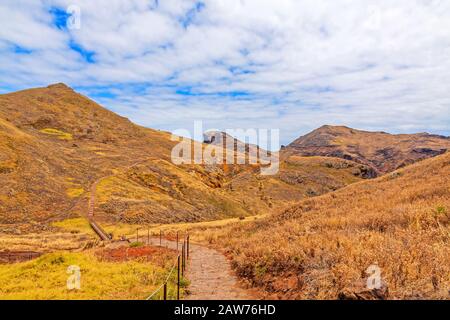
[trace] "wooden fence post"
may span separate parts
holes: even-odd
[[[183,241],[182,252],[182,275],[184,275],[184,268],[185,262],[184,260],[185,256],[184,252],[185,250],[185,246]]]
[[[165,283],[164,286],[164,291],[163,289],[164,293],[163,291],[164,295],[164,300],[167,300],[167,283]]]
[[[179,233],[177,230],[176,236],[176,240],[177,244],[176,243],[177,251],[178,253],[179,251]]]
[[[139,228],[138,229],[137,227],[136,232],[137,237],[136,242],[139,242],[139,236],[138,232]]]
[[[162,230],[160,230],[160,248],[162,245]]]
[[[187,236],[187,261],[189,258],[189,233]]]
[[[177,261],[178,259],[177,276],[177,300],[180,300],[180,256],[178,253]]]
[[[150,236],[149,227],[146,229],[148,229],[147,232],[148,230],[147,235],[147,245],[151,244],[150,243]]]

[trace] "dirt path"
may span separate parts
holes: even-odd
[[[230,263],[225,256],[216,250],[195,244],[190,244],[190,255],[187,270],[187,277],[190,281],[189,292],[191,293],[185,298],[188,300],[244,300],[257,299],[257,297],[248,290],[241,287],[237,278],[232,271]],[[163,239],[162,245],[176,250],[176,242]],[[150,245],[159,245],[159,238],[150,238]],[[181,250],[181,243],[178,248]]]

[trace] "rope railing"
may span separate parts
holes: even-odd
[[[166,278],[166,280],[145,300],[152,300],[153,297],[162,289],[164,289],[164,299],[162,300],[167,300],[167,285],[174,270],[178,263],[178,267],[179,267],[179,263],[180,255],[177,256],[177,260],[174,264]],[[177,287],[179,292],[179,280],[178,282],[178,286]]]

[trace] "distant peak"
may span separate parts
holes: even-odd
[[[313,132],[321,132],[323,131],[328,132],[332,131],[331,132],[337,131],[342,132],[356,130],[346,126],[330,125],[324,125],[312,131]]]
[[[350,129],[352,128],[342,125],[324,125],[322,126],[318,129],[325,128],[339,128],[346,129]]]
[[[227,136],[227,135],[225,132],[213,130],[211,130],[203,133],[204,143],[210,143],[208,144],[215,143],[221,143],[223,138]]]
[[[48,84],[47,88],[54,89],[68,89],[73,90],[70,87],[63,83],[57,83],[49,85]]]

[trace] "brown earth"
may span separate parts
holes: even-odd
[[[4,251],[0,251],[0,264],[5,263],[15,263],[27,261],[34,259],[40,256],[41,254],[40,252],[30,251],[12,251],[6,250]]]

